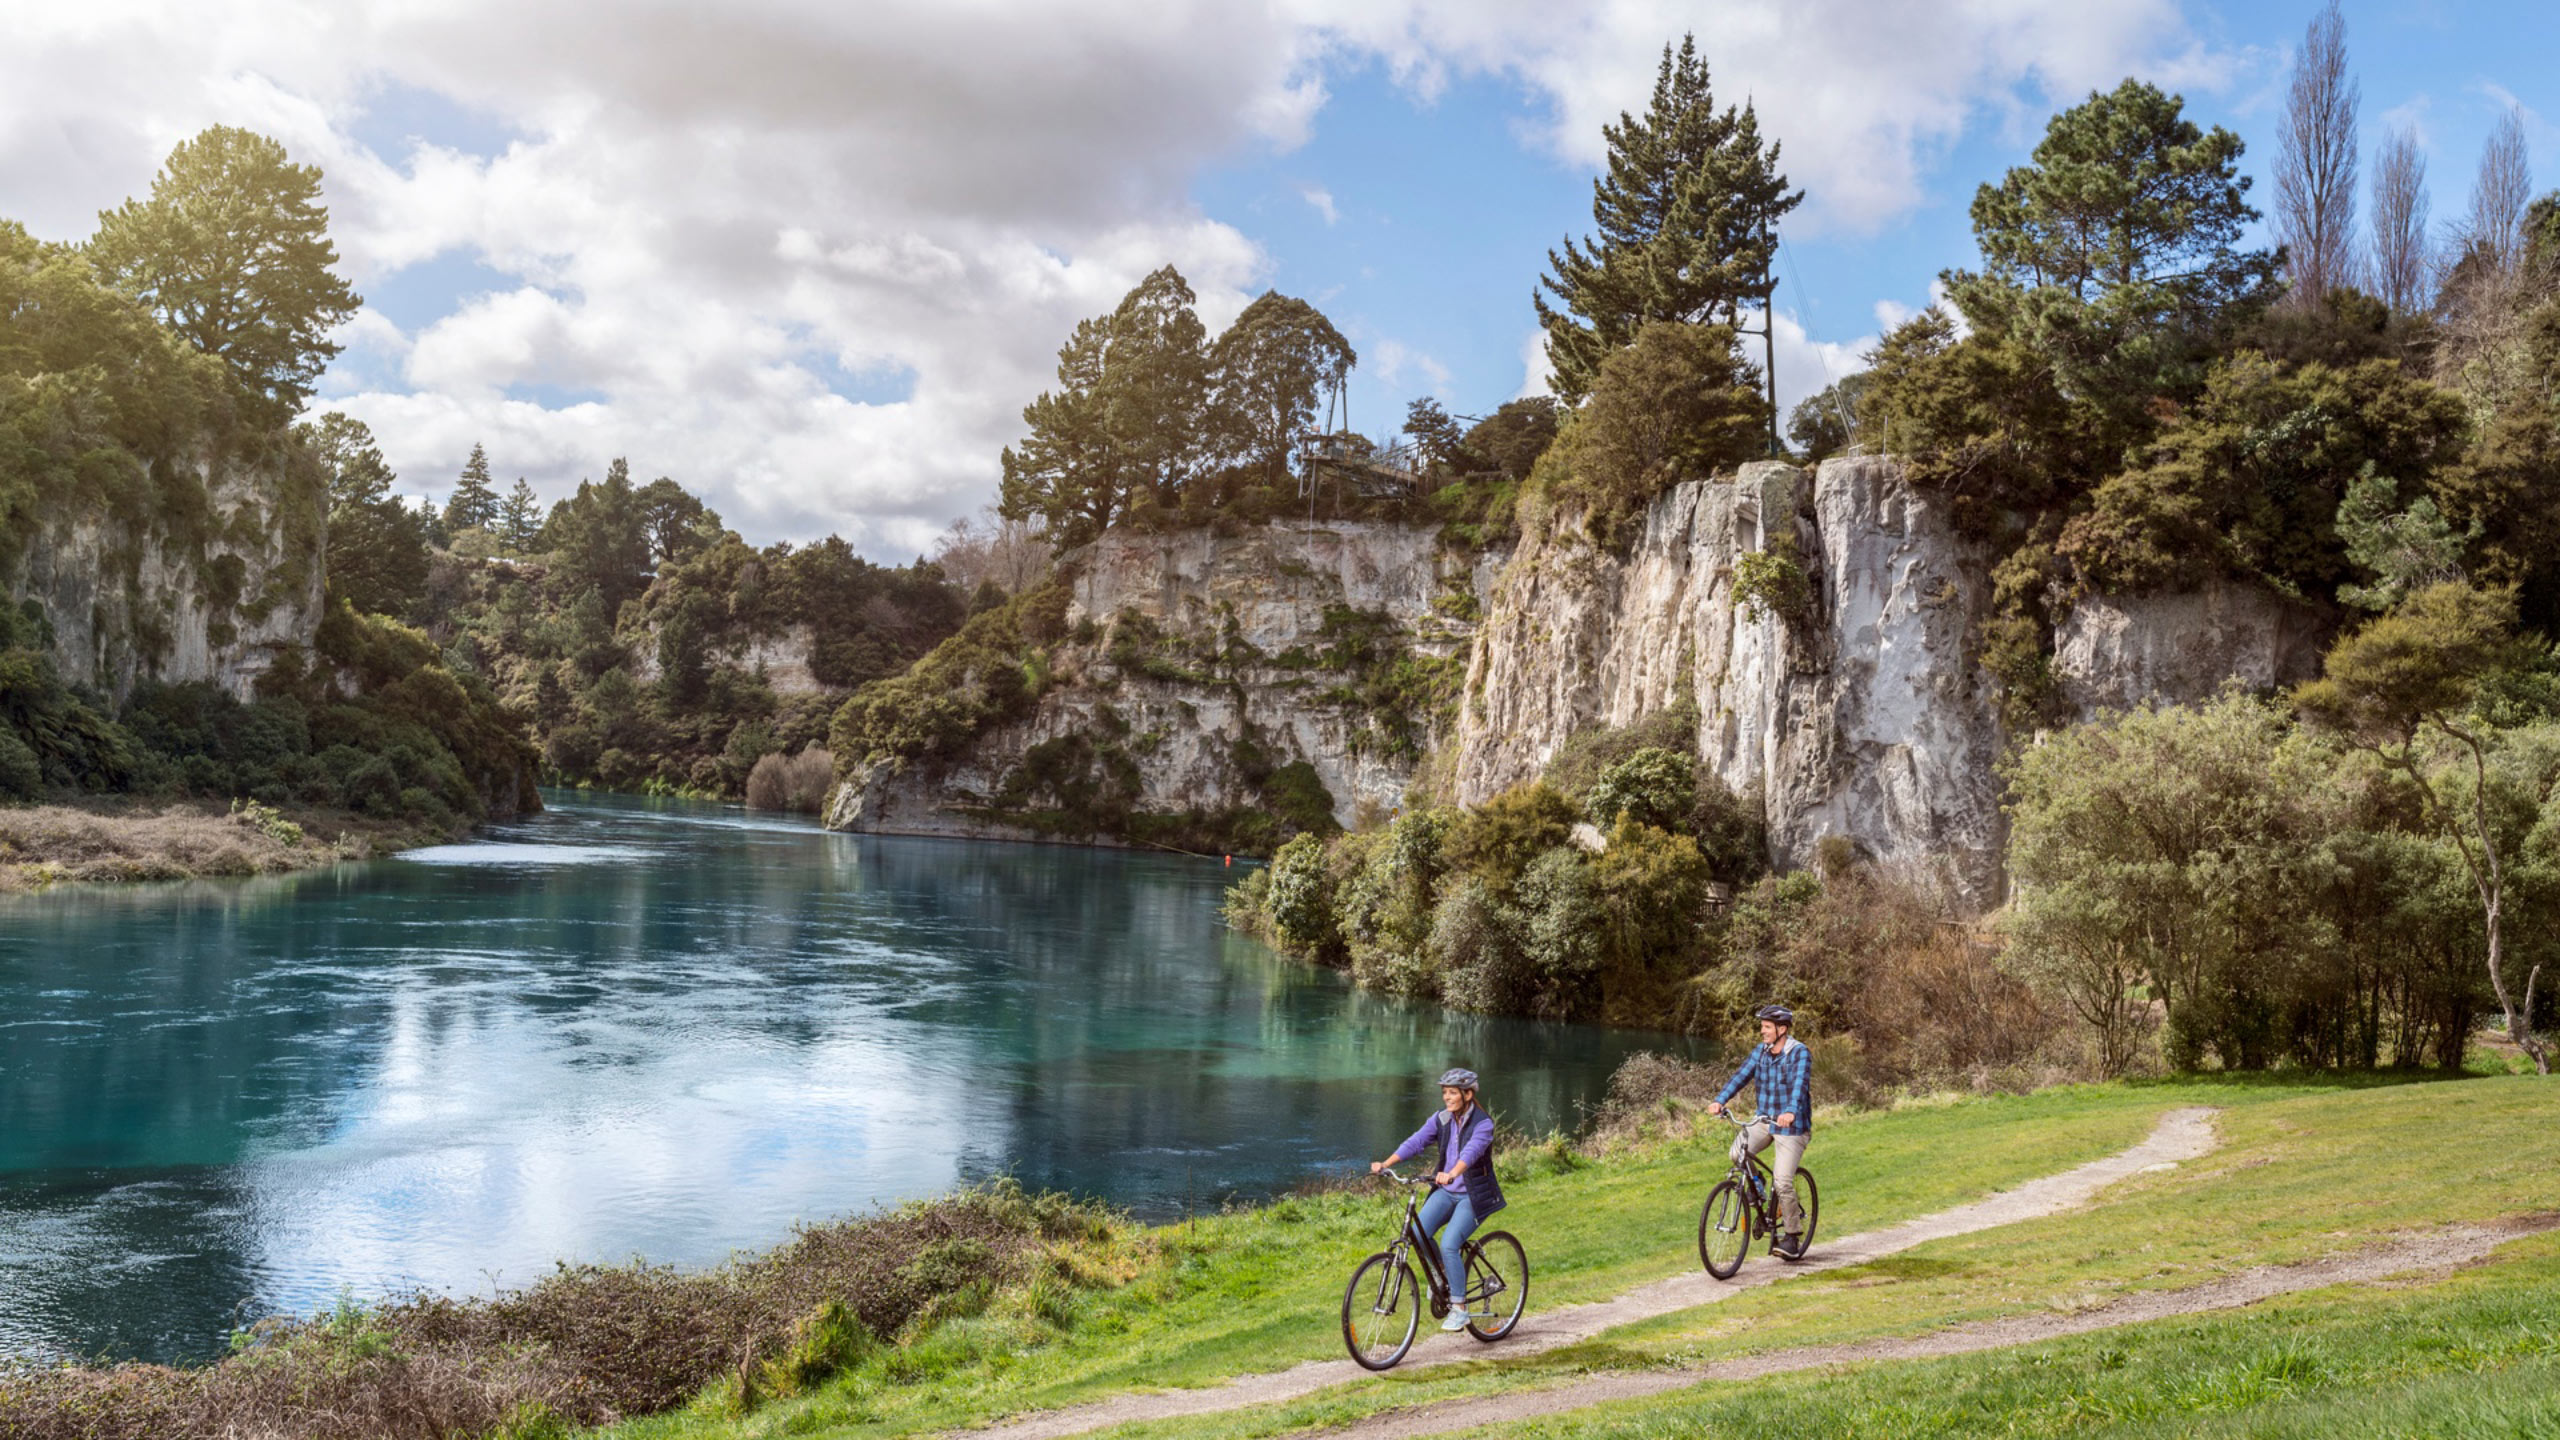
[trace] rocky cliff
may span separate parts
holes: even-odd
[[[320,477],[288,447],[266,461],[206,453],[155,474],[153,505],[120,504],[98,495],[40,512],[25,536],[7,585],[12,602],[37,606],[50,629],[56,663],[67,680],[121,700],[138,681],[211,682],[244,699],[284,647],[310,647],[322,614],[326,500]]]
[[[1474,631],[1478,564],[1441,548],[1436,527],[1406,524],[1281,522],[1228,534],[1206,527],[1163,533],[1116,532],[1060,561],[1072,581],[1064,640],[1050,650],[1044,686],[1028,718],[981,735],[958,764],[883,763],[858,770],[832,797],[827,822],[838,828],[889,832],[1110,839],[1113,834],[1067,824],[1061,813],[1099,800],[1145,818],[1204,817],[1274,804],[1273,776],[1289,770],[1322,785],[1320,805],[1344,826],[1396,807],[1453,710],[1455,684]]]
[[[1269,803],[1265,780],[1276,766],[1301,762],[1321,781],[1326,809],[1344,826],[1395,808],[1428,762],[1432,793],[1474,805],[1540,774],[1573,734],[1694,703],[1700,763],[1736,793],[1760,797],[1774,861],[1804,865],[1827,836],[1977,907],[1998,903],[2005,829],[1997,762],[2012,742],[1975,645],[1991,606],[1991,554],[1955,532],[1943,507],[1886,457],[1829,460],[1813,471],[1773,462],[1674,487],[1654,501],[1628,554],[1604,553],[1568,522],[1526,537],[1515,553],[1468,558],[1443,548],[1429,525],[1285,523],[1243,532],[1115,533],[1064,561],[1075,578],[1063,642],[1030,717],[979,736],[959,762],[862,766],[832,798],[828,822],[844,829],[1007,836],[1071,834],[1033,816],[1100,787],[1140,815],[1201,814]],[[2204,697],[2231,678],[2262,689],[2313,674],[2326,633],[2318,615],[2262,591],[2220,582],[2199,592],[2085,600],[2057,626],[2054,669],[2064,703],[2079,712]]]
[[[1603,554],[1571,531],[1529,540],[1491,589],[1488,616],[1470,666],[1452,773],[1457,798],[1474,804],[1537,774],[1577,729],[1625,724],[1689,698],[1698,707],[1701,764],[1738,793],[1760,795],[1775,860],[1802,865],[1825,836],[1842,836],[1874,859],[1984,907],[2000,898],[2004,827],[1996,762],[2010,740],[1972,644],[1990,604],[1989,557],[1954,533],[1943,510],[1887,457],[1827,460],[1813,473],[1771,462],[1676,487],[1652,504],[1641,537],[1624,558]],[[2082,710],[2199,698],[2233,676],[2258,687],[2304,678],[2317,664],[2322,629],[2309,612],[2258,591],[2222,584],[2200,593],[2086,601],[2058,627],[2056,667],[2066,700]]]

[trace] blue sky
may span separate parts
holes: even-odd
[[[292,0],[100,1],[17,17],[0,62],[0,212],[51,239],[79,240],[100,209],[142,189],[172,142],[216,121],[260,128],[324,170],[344,267],[370,301],[318,401],[371,424],[412,494],[441,495],[474,441],[549,497],[625,454],[639,475],[675,475],[757,541],[841,532],[880,558],[911,556],[992,495],[998,458],[1069,328],[1167,261],[1191,278],[1214,327],[1267,286],[1314,300],[1360,349],[1352,420],[1379,433],[1419,394],[1478,415],[1534,384],[1531,295],[1549,246],[1586,230],[1601,121],[1643,103],[1661,43],[1694,27],[1725,99],[1753,98],[1810,200],[1784,232],[1778,380],[1788,402],[1848,369],[1886,321],[1927,303],[1931,278],[1973,256],[1965,209],[1975,186],[2024,158],[2052,110],[2131,73],[2183,92],[2195,117],[2239,131],[2262,193],[2285,70],[2313,7],[2144,0],[1591,0],[1263,0],[972,0],[845,7],[808,0],[744,0],[714,10],[643,0],[525,6],[490,0],[306,8]],[[2460,217],[2483,136],[2506,106],[2522,108],[2540,189],[2560,184],[2560,26],[2547,5],[2346,4],[2368,153],[2388,125],[2411,125],[2425,144],[2438,223]]]
[[[1398,85],[1380,64],[1329,76],[1333,92],[1302,149],[1241,159],[1205,174],[1194,192],[1204,210],[1243,227],[1273,255],[1271,284],[1316,300],[1365,348],[1353,409],[1363,429],[1391,425],[1412,396],[1434,392],[1454,409],[1478,414],[1521,391],[1523,339],[1533,327],[1529,298],[1550,246],[1589,233],[1592,169],[1541,144],[1535,129],[1548,108],[1542,97],[1502,78],[1470,77],[1425,102]],[[2415,127],[2429,150],[2434,216],[2449,224],[2462,212],[2481,145],[2507,105],[2525,106],[2539,192],[2560,181],[2560,11],[2514,5],[2345,5],[2368,152],[2391,125]],[[2051,110],[2005,117],[1987,114],[1926,160],[1924,200],[1882,224],[1799,222],[1787,230],[1778,307],[1814,340],[1854,353],[1879,332],[1878,302],[1912,311],[1929,304],[1932,279],[1974,259],[1968,208],[1976,186],[2027,160]],[[2267,210],[2282,84],[2312,7],[2287,4],[2187,8],[2198,29],[2234,58],[2224,84],[2181,86],[2193,118],[2240,134],[2258,208]],[[1837,348],[1780,364],[1788,400],[1855,365]],[[1426,360],[1382,374],[1376,342],[1388,338]],[[1305,198],[1312,191],[1330,197],[1323,210]]]

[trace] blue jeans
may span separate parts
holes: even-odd
[[[1453,1308],[1463,1308],[1467,1286],[1462,1247],[1479,1223],[1466,1192],[1461,1188],[1436,1190],[1420,1207],[1419,1220],[1426,1234],[1436,1231]]]

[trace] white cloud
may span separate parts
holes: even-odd
[[[1532,328],[1523,340],[1520,355],[1524,377],[1513,399],[1522,399],[1553,394],[1553,364],[1547,350],[1544,328]]]
[[[1783,309],[1778,312],[1774,339],[1777,400],[1781,421],[1800,402],[1846,376],[1868,369],[1866,355],[1880,339],[1875,333],[1844,342],[1813,341],[1797,314]],[[1763,340],[1755,334],[1744,338],[1746,353],[1757,364],[1766,354]],[[1760,322],[1758,314],[1749,314],[1744,324],[1756,330]]]
[[[2432,153],[2436,148],[2436,134],[2433,118],[2434,102],[2430,96],[2422,92],[2399,104],[2384,110],[2376,117],[2379,134],[2385,135],[2398,131],[2406,131],[2413,136],[2422,150]]]
[[[1451,372],[1447,366],[1429,354],[1416,350],[1401,340],[1387,338],[1365,342],[1359,346],[1363,368],[1389,386],[1402,385],[1409,375],[1420,375],[1433,395],[1446,398]]]
[[[2087,0],[2063,13],[2027,0],[1912,7],[1879,0],[1605,0],[1573,13],[1523,0],[1283,0],[1264,8],[1185,0],[870,5],[771,0],[707,9],[658,0],[534,6],[488,0],[312,6],[304,0],[19,6],[0,54],[0,196],[41,235],[78,238],[99,209],[143,190],[170,144],[215,121],[263,129],[327,171],[334,232],[358,288],[398,286],[407,267],[471,260],[494,278],[443,313],[402,328],[373,312],[351,326],[325,402],[366,419],[413,489],[442,491],[473,441],[551,494],[626,454],[641,475],[675,474],[758,539],[839,531],[879,555],[911,551],[986,496],[1023,403],[1048,382],[1058,339],[1161,263],[1182,268],[1213,327],[1233,316],[1271,267],[1251,236],[1196,209],[1190,187],[1208,165],[1303,142],[1326,100],[1326,67],[1381,59],[1420,97],[1461,73],[1510,76],[1539,97],[1541,145],[1576,163],[1596,159],[1600,124],[1645,95],[1663,37],[1692,28],[1708,40],[1722,97],[1753,97],[1809,202],[1806,224],[1870,229],[1918,201],[1926,166],[1967,124],[2140,70],[2174,80],[2218,74],[2168,0]],[[366,106],[423,94],[503,138],[469,150],[403,140],[366,144]],[[1448,381],[1435,358],[1376,346],[1376,363]],[[1524,394],[1543,387],[1536,337],[1523,349]],[[1332,195],[1311,183],[1302,197],[1332,222]],[[1781,388],[1803,367],[1781,354]]]
[[[1320,186],[1310,184],[1301,186],[1299,192],[1302,199],[1321,216],[1328,227],[1338,223],[1339,215],[1334,197],[1328,190]]]
[[[1649,96],[1665,37],[1696,33],[1722,102],[1752,101],[1766,134],[1782,139],[1784,169],[1809,195],[1800,228],[1870,232],[1922,200],[1922,177],[1935,158],[1985,113],[2018,124],[2041,121],[2055,105],[2137,73],[2165,84],[2219,88],[2232,80],[2239,62],[2197,39],[2174,0],[2090,0],[2064,7],[2033,0],[1963,0],[1927,5],[1875,0],[1601,0],[1564,20],[1554,6],[1528,0],[1301,0],[1329,20],[1345,43],[1386,55],[1417,91],[1429,94],[1453,71],[1507,74],[1529,83],[1549,104],[1540,139],[1561,158],[1592,166],[1602,158],[1601,127]]]

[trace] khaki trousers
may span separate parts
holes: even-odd
[[[1737,1137],[1732,1148],[1736,1158],[1759,1153],[1775,1145],[1771,1163],[1785,1232],[1790,1235],[1802,1235],[1803,1223],[1796,1176],[1809,1140],[1808,1135],[1774,1135],[1765,1127],[1754,1125]]]

